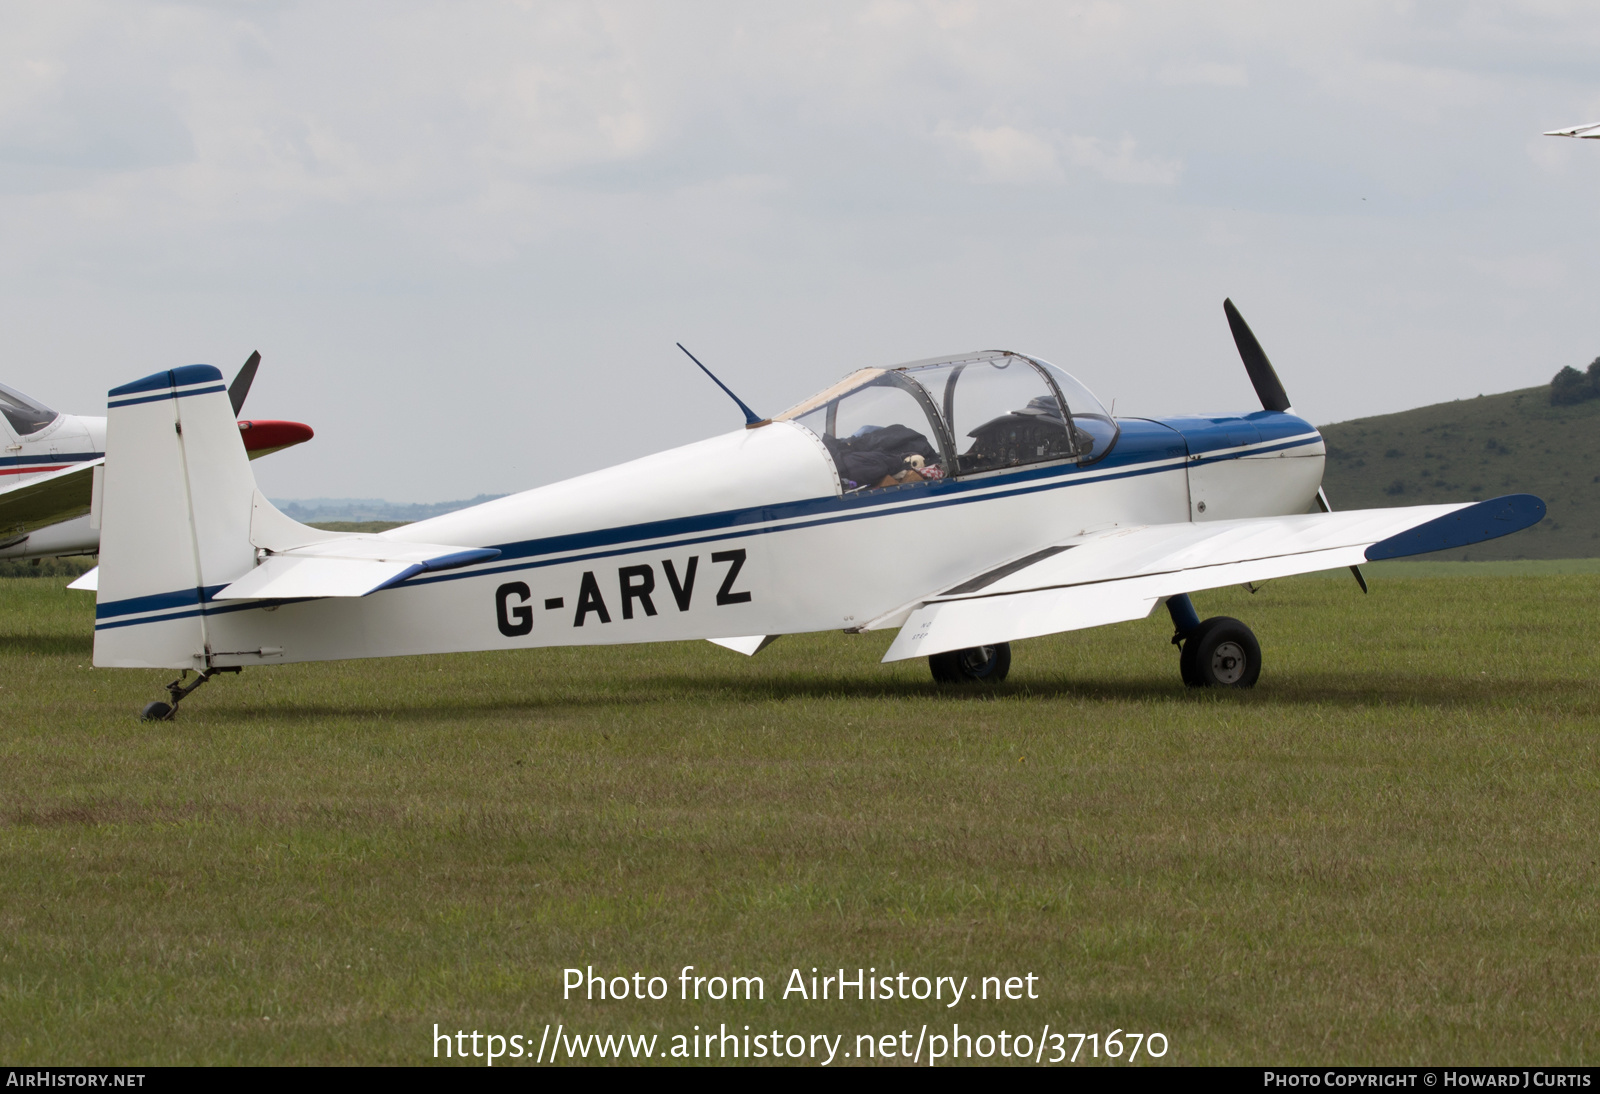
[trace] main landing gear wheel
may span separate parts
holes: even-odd
[[[997,644],[944,652],[929,657],[929,666],[935,681],[942,684],[970,684],[974,683],[997,684],[1007,677],[1011,660],[1011,651],[1008,643]]]
[[[1259,643],[1249,628],[1238,620],[1230,617],[1214,617],[1204,621],[1183,639],[1180,666],[1183,681],[1188,687],[1249,688],[1256,684],[1261,670],[1261,653]]]

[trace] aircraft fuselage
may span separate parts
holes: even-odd
[[[1080,533],[1113,527],[1303,513],[1311,506],[1321,480],[1325,448],[1314,426],[1288,413],[1259,412],[1240,416],[1117,420],[1121,432],[1107,454],[1089,464],[1065,460],[857,492],[847,491],[820,437],[792,420],[741,430],[393,530],[384,539],[499,549],[494,561],[421,577],[360,599],[210,602],[203,611],[213,667],[434,652],[752,636],[897,625],[916,597],[969,576],[997,557],[1018,556]],[[192,590],[163,605],[159,596],[99,603],[97,664],[176,664],[172,659],[144,660],[165,643],[119,643],[107,632],[126,628],[147,634],[199,614]]]

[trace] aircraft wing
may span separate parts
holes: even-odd
[[[1544,135],[1560,136],[1593,139],[1600,138],[1600,123],[1591,123],[1587,124],[1544,132]]]
[[[905,621],[883,660],[888,661],[1143,618],[1163,597],[1468,545],[1525,528],[1544,517],[1544,503],[1531,495],[1512,495],[1470,505],[1439,505],[1118,528],[1084,534],[993,567],[867,624],[863,629],[884,629]]]
[[[42,528],[89,514],[91,506],[93,473],[104,462],[103,457],[67,467],[0,490],[0,545],[14,541]]]

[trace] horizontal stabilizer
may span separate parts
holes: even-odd
[[[67,588],[72,590],[87,591],[98,591],[99,568],[97,566],[87,571],[68,584]]]
[[[249,573],[214,595],[216,600],[360,597],[388,588],[424,572],[448,570],[494,559],[501,553],[496,549],[422,544],[371,536],[346,536],[267,556]]]

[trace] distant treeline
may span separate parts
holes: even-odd
[[[76,578],[97,564],[97,556],[75,556],[66,558],[44,559],[0,559],[0,578],[19,577],[67,577]]]
[[[1583,373],[1570,366],[1563,367],[1553,378],[1550,385],[1550,401],[1552,405],[1571,405],[1600,397],[1600,358],[1596,358]]]
[[[496,499],[505,495],[480,495],[473,498],[446,502],[413,504],[393,503],[378,499],[319,498],[302,500],[270,499],[284,514],[301,523],[356,522],[378,522],[407,523],[445,514]]]

